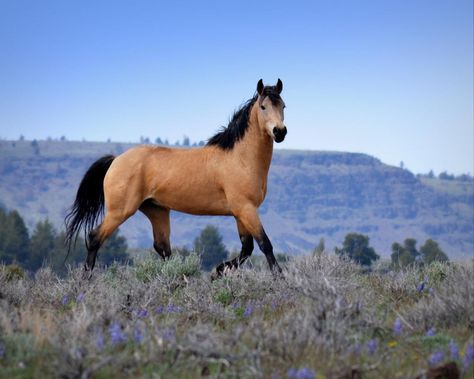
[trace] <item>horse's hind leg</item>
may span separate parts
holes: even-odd
[[[86,275],[90,278],[93,269],[95,265],[98,250],[102,246],[105,241],[125,220],[131,216],[135,212],[129,212],[125,213],[122,211],[108,211],[106,214],[102,223],[96,228],[89,233],[87,247],[88,252],[84,268]],[[87,272],[91,272],[88,275]]]
[[[141,204],[139,210],[145,214],[152,224],[154,241],[153,247],[159,255],[164,259],[165,259],[171,256],[170,236],[170,210],[156,205],[149,200]]]
[[[220,276],[224,273],[226,269],[232,269],[237,268],[241,265],[250,257],[252,253],[254,248],[253,237],[244,226],[238,219],[236,219],[238,231],[242,246],[240,254],[232,260],[224,262],[218,265],[213,272],[212,277],[215,278]]]

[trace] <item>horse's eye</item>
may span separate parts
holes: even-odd
[[[261,108],[263,110],[267,109],[265,107],[265,106],[262,105]]]

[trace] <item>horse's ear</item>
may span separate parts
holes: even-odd
[[[278,94],[281,94],[283,88],[283,84],[281,80],[279,78],[276,85],[276,87]]]
[[[264,86],[263,81],[264,80],[260,79],[257,84],[257,92],[260,96],[263,94]]]

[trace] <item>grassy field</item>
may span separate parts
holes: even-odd
[[[212,282],[208,273],[200,272],[198,256],[176,257],[165,263],[149,258],[132,266],[113,266],[105,270],[97,270],[90,281],[82,281],[80,269],[71,270],[67,278],[59,278],[47,268],[40,270],[32,279],[9,267],[0,267],[0,377],[5,378],[285,378],[413,378],[423,375],[433,377],[436,368],[453,361],[464,378],[473,378],[474,270],[472,261],[465,264],[437,264],[394,272],[381,265],[366,273],[358,266],[334,256],[324,254],[294,258],[285,264],[283,278],[274,278],[265,267],[248,267]]]

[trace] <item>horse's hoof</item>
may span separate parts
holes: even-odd
[[[222,263],[215,267],[211,273],[211,281],[213,281],[220,278],[224,275],[226,267],[227,266],[223,263]]]
[[[82,280],[90,280],[92,277],[92,270],[89,270],[85,269],[82,274]]]

